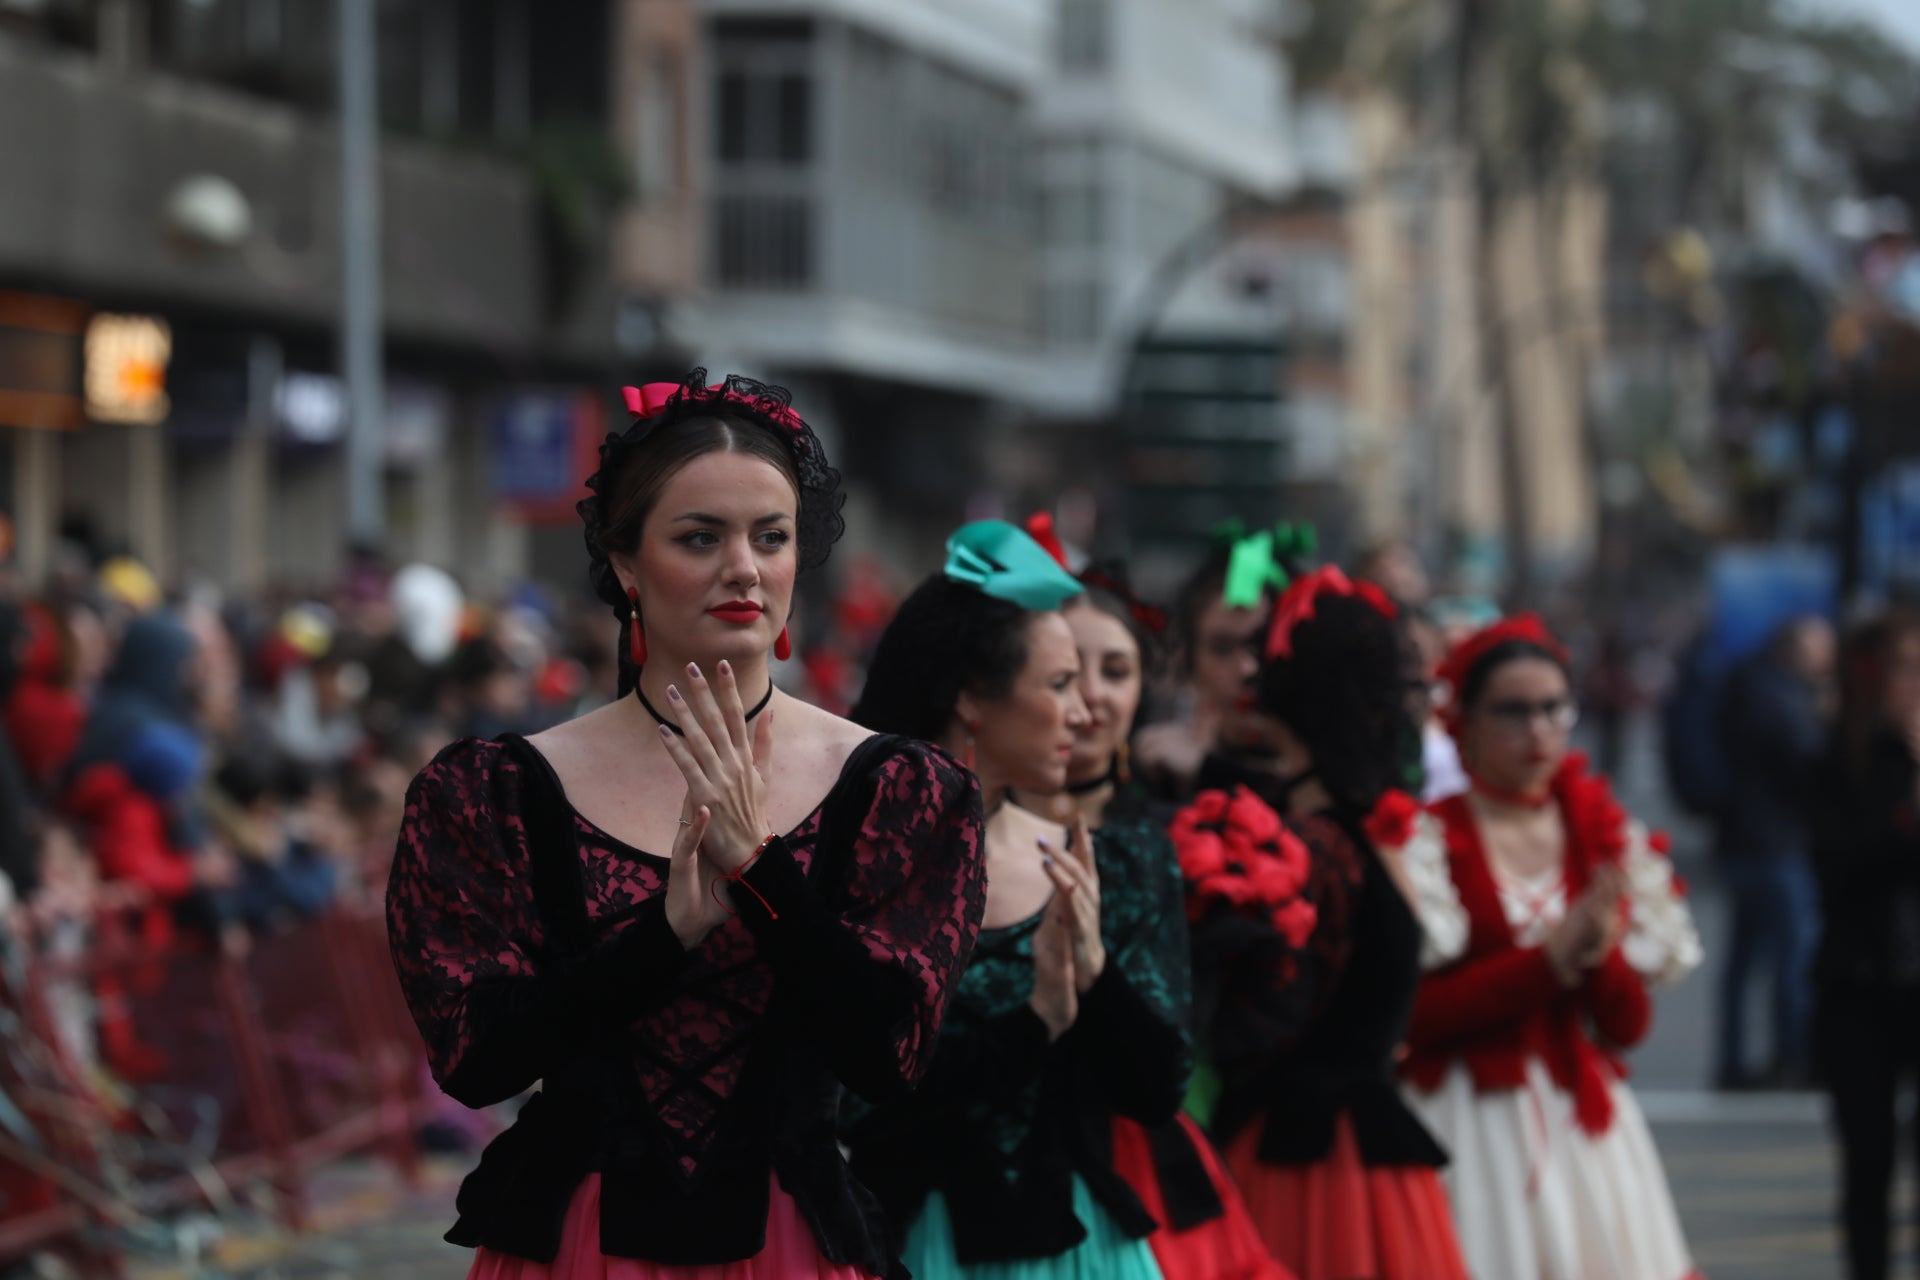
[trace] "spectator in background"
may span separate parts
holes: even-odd
[[[1817,1044],[1842,1154],[1842,1210],[1852,1280],[1880,1280],[1888,1275],[1890,1208],[1896,1146],[1902,1135],[1896,1103],[1903,1088],[1920,1082],[1920,617],[1896,614],[1869,623],[1849,638],[1843,660],[1841,712],[1833,749],[1814,779],[1814,860],[1823,900],[1824,926],[1815,962]]]
[[[31,884],[35,854],[34,833],[28,819],[31,811],[27,779],[8,734],[0,737],[0,876],[6,880],[4,895],[10,906],[16,890],[24,893]],[[19,674],[27,633],[22,612],[11,603],[0,599],[0,705],[7,706],[11,714],[12,692]],[[8,729],[12,730],[13,716],[8,714]]]
[[[540,727],[533,723],[533,674],[523,669],[500,643],[489,634],[466,641],[455,654],[452,665],[451,681],[460,716],[458,736],[489,740],[506,733],[534,732]]]
[[[1801,617],[1784,624],[1763,649],[1731,672],[1719,705],[1717,726],[1727,771],[1727,792],[1719,815],[1715,845],[1719,870],[1731,896],[1733,930],[1721,977],[1717,1077],[1721,1089],[1807,1084],[1811,996],[1808,975],[1819,926],[1818,896],[1811,863],[1811,802],[1809,780],[1827,747],[1836,645],[1831,627],[1819,618]],[[1773,1042],[1764,1073],[1753,1074],[1746,1060],[1745,1012],[1747,989],[1757,968],[1770,976]]]
[[[240,873],[231,895],[230,914],[255,933],[269,933],[293,921],[314,918],[334,899],[340,877],[335,852],[320,841],[310,823],[302,822],[303,810],[315,794],[316,780],[307,770],[292,765],[275,772],[258,760],[234,759],[223,765],[214,783],[223,835],[240,859]]]
[[[1460,759],[1458,747],[1440,713],[1438,671],[1449,650],[1445,632],[1425,608],[1405,610],[1407,632],[1419,666],[1416,679],[1409,679],[1409,713],[1420,726],[1421,799],[1429,804],[1467,791],[1470,784]]]
[[[1218,540],[1181,589],[1175,615],[1176,645],[1187,705],[1174,718],[1140,729],[1133,744],[1135,770],[1159,798],[1186,800],[1198,784],[1203,764],[1214,755],[1262,754],[1270,759],[1272,750],[1258,741],[1253,708],[1253,683],[1259,668],[1260,631],[1270,608],[1271,591],[1256,589],[1250,602],[1228,599],[1229,573],[1234,564],[1235,540]]]
[[[1597,752],[1600,771],[1610,776],[1619,776],[1624,760],[1625,735],[1628,719],[1638,699],[1630,647],[1621,626],[1615,621],[1601,626],[1597,648],[1588,672],[1582,699],[1583,713],[1591,717],[1597,733]]]
[[[1399,605],[1408,608],[1419,608],[1425,606],[1431,595],[1430,581],[1416,552],[1408,542],[1400,539],[1390,539],[1367,549],[1356,561],[1355,578],[1379,585]]]

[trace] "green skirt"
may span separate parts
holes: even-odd
[[[943,1199],[937,1192],[929,1197],[904,1246],[903,1260],[916,1280],[1164,1280],[1146,1239],[1128,1239],[1077,1176],[1073,1183],[1073,1205],[1076,1216],[1089,1232],[1085,1240],[1067,1253],[1040,1259],[963,1265],[957,1261],[951,1224]]]

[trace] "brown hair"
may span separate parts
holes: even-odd
[[[607,487],[606,524],[594,533],[601,550],[607,554],[630,554],[637,548],[644,523],[670,480],[690,462],[712,452],[733,452],[760,458],[777,469],[799,497],[801,487],[791,451],[766,428],[722,411],[683,418],[665,423],[642,438],[619,461]]]

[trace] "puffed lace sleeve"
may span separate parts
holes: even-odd
[[[1629,964],[1648,981],[1660,984],[1678,982],[1702,963],[1703,949],[1679,881],[1665,852],[1665,839],[1651,834],[1642,822],[1629,819],[1622,863],[1627,878],[1630,919],[1621,947]]]
[[[893,1096],[914,1086],[932,1059],[947,999],[974,946],[986,902],[981,792],[973,774],[936,747],[902,740],[868,777],[840,784],[870,788],[871,799],[847,849],[820,850],[840,871],[826,883],[811,883],[781,839],[775,838],[743,878],[753,893],[734,895],[742,918],[789,980],[810,1031],[830,1053],[842,1082],[869,1100]]]
[[[532,886],[532,855],[527,831],[523,772],[499,744],[468,739],[445,748],[412,782],[387,890],[388,937],[399,984],[426,1045],[433,1075],[448,1095],[472,1107],[491,1105],[529,1088],[552,1064],[657,1004],[687,962],[687,955],[665,919],[663,895],[652,897],[588,954],[563,960],[546,954]]]
[[[1422,812],[1414,820],[1410,837],[1392,853],[1397,854],[1411,892],[1413,909],[1423,928],[1421,960],[1424,970],[1440,969],[1465,953],[1471,925],[1452,877],[1444,825],[1433,813]]]

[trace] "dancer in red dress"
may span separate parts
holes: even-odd
[[[1286,826],[1248,787],[1203,793],[1175,826],[1188,881],[1195,946],[1196,1026],[1220,1085],[1211,1124],[1254,1220],[1275,1256],[1306,1280],[1466,1280],[1439,1171],[1446,1154],[1401,1100],[1392,1071],[1419,979],[1422,952],[1447,952],[1461,939],[1425,934],[1412,904],[1424,886],[1445,885],[1444,849],[1398,785],[1415,728],[1403,694],[1411,656],[1392,605],[1371,584],[1354,584],[1330,567],[1294,580],[1274,609],[1258,684],[1258,704],[1280,749],[1276,774],[1248,780],[1283,810]]]
[[[1701,947],[1661,842],[1628,816],[1567,742],[1575,716],[1563,648],[1534,617],[1499,622],[1459,646],[1442,670],[1452,695],[1448,713],[1474,789],[1438,803],[1453,894],[1426,895],[1420,904],[1431,931],[1468,934],[1464,952],[1435,966],[1419,989],[1404,1070],[1416,1110],[1453,1154],[1449,1183],[1468,1264],[1480,1280],[1681,1280],[1695,1274],[1654,1143],[1626,1082],[1621,1055],[1644,1037],[1651,1023],[1650,983],[1677,980],[1700,963]]]

